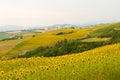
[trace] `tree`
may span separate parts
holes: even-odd
[[[23,39],[23,36],[20,36],[20,39]]]
[[[35,35],[31,36],[34,37],[35,37]]]

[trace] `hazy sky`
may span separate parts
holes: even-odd
[[[101,21],[119,21],[120,19],[120,0],[0,0],[0,25],[12,24],[13,25],[20,25],[29,26],[44,25],[61,24],[67,23],[72,24],[80,24],[92,22]]]

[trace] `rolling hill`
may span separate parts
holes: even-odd
[[[37,53],[35,50],[39,49],[39,47],[45,47],[49,46],[48,47],[52,46],[54,49],[54,46],[56,43],[65,39],[69,40],[71,44],[72,39],[73,40],[79,40],[79,43],[74,42],[73,48],[75,44],[78,44],[78,46],[76,46],[80,48],[77,48],[73,51],[64,52],[66,53],[64,54],[67,54],[76,53],[89,50],[94,48],[110,44],[117,43],[118,43],[120,38],[119,37],[119,33],[120,35],[119,29],[120,23],[114,23],[110,24],[107,24],[99,25],[95,27],[87,28],[67,28],[56,30],[52,30],[44,33],[36,34],[35,37],[27,38],[26,40],[25,38],[21,41],[20,39],[13,47],[12,44],[10,48],[7,48],[7,45],[6,48],[4,48],[4,50],[1,48],[3,50],[1,51],[0,52],[1,54],[5,54],[8,57],[15,57],[19,55],[23,55],[30,51],[32,51],[36,52],[35,55],[40,54],[44,54],[42,53],[37,52],[39,53]],[[15,34],[18,36],[32,33],[33,31],[29,30],[31,31],[23,31],[20,33]],[[89,47],[89,45],[90,45],[93,44],[93,46]],[[60,46],[64,48],[66,46]],[[2,46],[0,47],[5,47],[5,46],[0,45]],[[58,52],[64,53],[60,51]],[[46,54],[48,54],[49,53],[44,53]],[[85,48],[84,50],[82,49]],[[85,45],[82,45],[83,44]]]
[[[111,41],[113,43],[120,42],[120,35],[119,37],[120,33],[120,23],[115,23],[117,24],[111,24],[111,25],[104,28],[99,29],[90,33],[88,36],[89,37],[93,37],[106,38],[107,37],[108,38],[112,38]]]
[[[94,29],[92,28],[78,29],[80,28],[76,29],[66,28],[67,29],[56,30],[50,31],[36,35],[37,36],[26,41],[19,43],[21,44],[16,45],[16,47],[15,47],[11,50],[10,50],[8,54],[15,55],[17,55],[21,53],[21,52],[24,53],[27,51],[35,49],[40,46],[48,46],[49,44],[49,46],[54,44],[58,41],[60,41],[66,39],[70,39],[68,40],[74,39],[81,38],[79,37],[84,37],[84,35],[88,33]],[[59,35],[55,35],[61,32],[71,32],[71,31],[74,33]]]
[[[22,30],[27,29],[23,26],[11,25],[6,25],[4,26],[0,26],[0,32],[10,31],[17,30]]]
[[[0,40],[7,38],[9,38],[10,35],[11,37],[11,35],[4,32],[1,32],[0,35]]]
[[[32,38],[32,37],[35,33],[34,34],[34,30],[23,30],[21,31],[15,31],[5,32],[1,32],[0,35],[0,56],[4,56],[5,58],[5,54],[15,47],[15,46],[21,42],[22,42],[31,38]],[[9,38],[12,37],[14,38]],[[21,36],[22,36],[22,37],[21,38]]]
[[[25,79],[32,80],[38,79],[45,80],[62,80],[71,80],[69,79],[76,80],[114,80],[119,80],[120,78],[120,72],[119,74],[120,68],[120,43],[112,45],[109,45],[81,53],[69,55],[54,57],[48,57],[50,58],[42,57],[23,58],[17,59],[2,61],[0,61],[0,76],[1,80],[6,80],[10,79],[14,80],[18,79],[23,80],[27,80]]]
[[[44,33],[36,34],[33,38],[33,34],[26,34],[24,38],[15,40],[0,42],[0,45],[5,45],[6,44],[10,45],[14,43],[17,43],[10,48],[9,49],[5,48],[4,49],[5,53],[4,54],[5,57],[9,57],[8,61],[0,56],[0,79],[3,80],[34,80],[38,79],[43,80],[80,80],[119,80],[120,78],[120,72],[119,74],[120,68],[120,36],[119,38],[120,30],[120,23],[114,23],[112,24],[107,24],[89,28],[68,28],[56,30],[49,31]],[[57,52],[55,51],[59,50],[62,55],[62,56],[59,55],[55,57],[50,55],[51,56],[40,56],[41,54],[41,49],[43,52],[48,50],[48,51],[47,55],[53,53],[51,54],[56,54]],[[66,53],[65,51],[72,51],[71,54]],[[21,55],[25,58],[18,58],[17,56]],[[28,53],[29,59],[25,54]],[[12,57],[16,57],[17,58],[10,58]],[[36,53],[33,54],[32,51]],[[3,46],[0,48],[1,50]]]

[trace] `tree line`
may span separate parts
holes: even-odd
[[[83,52],[88,50],[93,49],[97,47],[105,45],[105,42],[80,42],[82,41],[78,39],[76,40],[69,40],[65,39],[61,41],[59,41],[55,44],[51,46],[47,46],[45,47],[41,46],[34,50],[26,52],[27,53],[23,55],[19,55],[18,58],[22,58],[26,57],[29,58],[27,57],[32,57],[35,56],[33,57],[40,56],[48,57],[59,56],[69,54]]]

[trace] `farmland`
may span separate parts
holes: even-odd
[[[87,51],[82,53],[69,55],[57,57],[51,57],[47,58],[43,57],[39,57],[25,58],[17,59],[2,61],[0,61],[0,76],[1,80],[9,80],[7,79],[14,80],[34,80],[38,79],[43,80],[50,80],[50,79],[54,80],[58,79],[57,80],[94,80],[119,80],[120,76],[119,78],[120,72],[119,74],[120,68],[120,44],[113,44],[115,45],[110,45],[94,49],[94,50]]]
[[[100,25],[88,28],[66,28],[57,30],[53,30],[42,33],[33,34],[33,33],[24,34],[22,38],[22,39],[9,40],[3,41],[0,42],[0,72],[0,80],[119,80],[120,78],[120,72],[119,74],[120,68],[120,36],[119,38],[120,32],[120,23],[111,23],[113,24],[108,24]],[[4,57],[5,59],[1,58]]]

